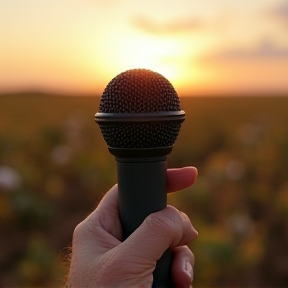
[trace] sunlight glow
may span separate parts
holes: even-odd
[[[126,70],[136,68],[143,68],[158,72],[171,81],[177,83],[181,69],[180,65],[175,64],[174,59],[181,55],[182,49],[179,43],[174,41],[176,39],[159,37],[157,38],[152,36],[140,34],[136,34],[133,38],[127,37],[126,41],[123,41],[118,48],[118,53],[120,57],[118,55],[118,63],[113,63],[116,64],[120,70]]]
[[[187,0],[169,1],[134,1],[130,0],[118,1],[105,1],[53,0],[33,1],[14,0],[0,2],[1,51],[0,58],[0,93],[12,91],[32,90],[81,95],[87,94],[91,95],[100,94],[110,80],[120,73],[130,69],[143,68],[158,72],[168,79],[181,95],[209,95],[251,93],[257,94],[266,93],[274,94],[279,92],[283,94],[288,92],[287,79],[288,56],[287,27],[287,14],[282,0],[228,1],[229,0],[195,2]]]

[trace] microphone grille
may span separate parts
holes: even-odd
[[[154,115],[160,112],[169,115],[169,112],[174,112],[181,111],[179,98],[173,86],[165,77],[158,73],[147,69],[133,69],[124,72],[118,75],[109,82],[104,91],[100,101],[99,113],[106,114],[113,120],[114,117],[121,117],[130,113],[137,117],[137,114],[145,113],[149,119],[149,114]],[[141,122],[137,121],[128,123],[114,121],[108,123],[100,122],[98,123],[104,138],[109,147],[120,148],[155,148],[173,146],[179,133],[182,121],[166,121],[158,122],[150,121],[143,123]]]
[[[182,124],[177,124],[147,123],[143,124],[139,123],[126,123],[121,125],[117,124],[111,125],[100,125],[101,130],[104,138],[109,147],[126,148],[151,148],[173,146],[176,140],[180,130]]]
[[[177,93],[172,85],[165,77],[158,73],[147,69],[133,69],[124,72],[118,75],[109,82],[105,89],[101,98],[99,111],[103,113],[149,113],[165,111],[180,111],[180,102]]]

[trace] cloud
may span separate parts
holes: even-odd
[[[279,6],[272,10],[270,13],[273,17],[278,19],[279,20],[288,28],[288,0],[282,2]]]
[[[175,34],[187,32],[196,31],[203,27],[203,22],[202,24],[199,20],[193,19],[180,20],[172,22],[162,23],[157,23],[151,19],[139,17],[139,18],[134,19],[133,22],[134,26],[143,31],[152,34],[160,35],[167,34]]]
[[[219,53],[207,57],[209,61],[213,60],[226,61],[233,61],[237,60],[242,61],[265,60],[288,60],[288,47],[279,47],[270,40],[265,40],[260,43],[255,49],[249,49],[239,48],[229,49]]]

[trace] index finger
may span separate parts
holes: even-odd
[[[197,169],[191,166],[191,167],[176,168],[167,170],[167,193],[169,193],[184,189],[194,184],[196,180],[198,173]],[[116,185],[110,189],[103,198],[99,204],[97,208],[98,210],[103,209],[111,211],[112,215],[118,213],[118,185]]]
[[[175,169],[168,169],[167,172],[167,193],[169,193],[181,190],[187,188],[192,185],[193,185],[197,178],[198,172],[196,168],[191,166],[187,167],[186,167]]]
[[[95,217],[98,213],[98,216],[101,215],[100,219],[102,220],[101,223],[104,229],[114,236],[119,239],[120,238],[119,225],[120,227],[119,217],[118,194],[118,185],[115,185],[106,193],[100,202],[98,206],[89,216],[89,220],[93,222],[99,219],[99,217]],[[169,169],[167,171],[167,193],[169,193],[184,189],[192,185],[196,180],[198,173],[196,167],[183,167],[185,168]],[[115,232],[115,227],[118,227],[117,232]]]

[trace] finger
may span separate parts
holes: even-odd
[[[197,178],[198,172],[196,168],[194,167],[183,167],[185,168],[172,169],[168,169],[167,172],[167,191],[168,193],[184,189],[192,185],[193,185]]]
[[[119,217],[118,198],[118,185],[114,185],[105,195],[102,199],[98,206],[88,217],[90,222],[94,222],[96,219],[99,220],[99,215],[103,215],[102,217],[100,216],[100,223],[105,230],[114,236],[118,239],[121,239],[122,235],[119,230],[115,232],[115,227],[119,227],[118,223],[119,222],[115,223]],[[168,192],[179,190],[186,188],[192,185],[195,181],[197,177],[197,169],[194,167],[183,167],[185,168],[171,169],[167,169],[167,188]]]
[[[185,245],[184,246],[180,246],[176,247],[172,250],[173,252],[172,273],[172,277],[176,287],[185,287],[190,286],[193,280],[193,269],[195,261],[194,255],[193,254],[189,248]]]
[[[195,167],[182,167],[184,168],[170,169],[167,170],[167,192],[173,192],[179,190],[184,189],[192,185],[196,180],[198,172]],[[118,186],[114,185],[106,194],[98,205],[97,209],[104,209],[112,212],[113,216],[118,212]]]
[[[119,218],[118,197],[118,186],[114,185],[104,196],[96,209],[79,225],[77,234],[82,231],[100,238],[104,237],[104,235],[99,235],[99,233],[104,233],[106,232],[114,237],[118,240],[122,241],[122,230]],[[167,188],[169,192],[187,188],[195,182],[197,175],[197,169],[193,167],[183,167],[185,168],[173,169],[167,169]],[[115,244],[119,242],[111,240],[111,243]],[[99,229],[99,227],[104,229]]]
[[[168,192],[172,192],[186,188],[192,185],[196,181],[198,170],[194,167],[183,167],[185,168],[171,169],[167,169],[167,188]],[[112,217],[118,217],[118,185],[114,185],[105,195],[99,204],[95,211],[99,212],[99,213],[103,212],[108,213],[107,217],[111,216]]]
[[[158,212],[150,214],[138,228],[121,244],[124,255],[133,259],[145,259],[150,263],[155,263],[169,247],[173,248],[180,245],[185,245],[187,244],[197,237],[198,233],[193,227],[187,215],[179,211],[175,208],[171,206],[167,206],[166,208]],[[137,247],[137,249],[131,249],[131,247]]]

